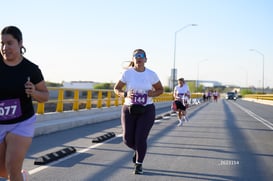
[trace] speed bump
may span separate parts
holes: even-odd
[[[115,133],[113,132],[109,132],[101,136],[97,137],[92,140],[93,143],[99,143],[109,139],[113,137],[115,137]]]
[[[154,119],[157,120],[163,119],[163,116],[158,116]]]
[[[68,147],[55,152],[50,153],[43,156],[39,157],[34,161],[34,165],[44,165],[57,160],[64,157],[76,152],[76,149],[75,148],[71,146],[72,147]]]

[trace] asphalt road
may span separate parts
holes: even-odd
[[[273,181],[273,106],[266,105],[240,100],[234,101],[220,100],[217,102],[203,103],[200,105],[190,108],[188,112],[189,122],[184,123],[183,127],[177,127],[177,119],[175,115],[156,121],[149,136],[147,154],[143,164],[144,175],[133,175],[133,164],[131,160],[133,152],[123,144],[121,136],[121,128],[119,119],[96,124],[88,125],[52,134],[35,137],[32,145],[24,162],[24,168],[30,171],[30,181],[126,181],[136,180],[163,181],[181,180],[224,181],[236,180],[259,181]],[[70,146],[76,147],[77,152],[59,160],[46,165],[39,166],[34,164],[35,159],[41,156]],[[108,132],[114,132],[117,136],[102,143],[92,143],[93,139]],[[157,110],[157,115],[164,115],[171,110],[168,108]]]

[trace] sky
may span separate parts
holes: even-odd
[[[148,58],[145,66],[155,71],[158,75],[163,85],[168,85],[168,79],[171,75],[171,69],[176,68],[178,78],[183,77],[187,80],[207,80],[220,82],[224,85],[235,85],[244,87],[249,86],[262,87],[264,80],[264,87],[273,87],[273,15],[272,11],[273,5],[273,0],[137,0],[48,0],[10,0],[1,2],[0,11],[1,15],[0,28],[10,25],[18,26],[23,34],[23,43],[27,50],[24,56],[39,66],[43,73],[45,80],[57,83],[75,81],[116,82],[120,79],[123,68],[131,59],[133,50],[140,48],[145,50]],[[190,24],[197,24],[197,26],[190,26]]]

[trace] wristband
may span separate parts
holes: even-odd
[[[128,92],[124,91],[124,98],[127,97],[127,93]]]

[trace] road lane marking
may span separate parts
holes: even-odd
[[[116,136],[105,141],[104,142],[95,144],[88,147],[80,150],[75,153],[68,156],[55,161],[48,164],[49,165],[40,166],[31,170],[28,171],[29,175],[32,175],[37,173],[50,167],[51,166],[55,165],[63,161],[67,160],[80,154],[83,153],[87,152],[94,148],[96,148],[104,144],[120,137],[122,137],[122,134],[118,134],[120,135],[116,135]],[[160,120],[155,120],[155,123],[162,121]]]
[[[243,111],[249,115],[263,124],[267,127],[271,129],[272,131],[273,129],[273,123],[272,123],[269,121],[261,117],[248,109],[245,108],[237,103],[233,103]]]
[[[100,146],[104,144],[105,143],[109,142],[119,137],[122,137],[122,134],[121,134],[117,135],[117,136],[107,140],[101,143],[98,143],[90,146],[86,148],[80,150],[73,154],[66,157],[62,158],[58,160],[48,164],[49,165],[41,166],[40,166],[31,170],[28,171],[29,175],[32,175],[37,173],[45,169],[49,168],[49,167],[57,164],[61,162],[69,159],[78,155],[82,153],[84,153],[91,150],[92,149]]]
[[[84,149],[82,149],[73,154],[58,160],[51,163],[45,166],[40,166],[36,168],[29,171],[28,171],[30,176],[31,175],[39,172],[49,167],[61,162],[69,159],[82,153],[84,153],[92,149],[100,146],[104,144],[105,143],[109,142],[119,137],[122,137],[122,134],[121,134],[117,135],[117,136],[105,141],[104,142],[95,144],[88,147]]]

